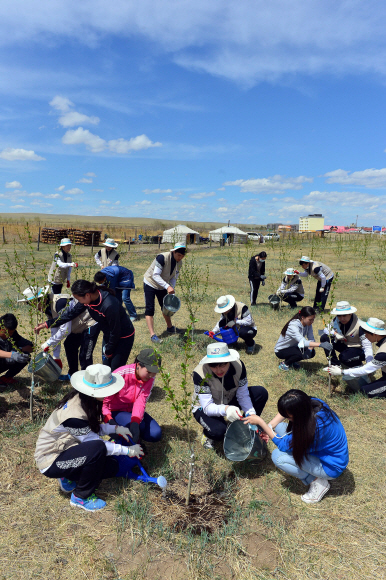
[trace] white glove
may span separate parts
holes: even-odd
[[[230,422],[241,419],[242,415],[242,413],[241,409],[235,406],[228,406],[227,410],[226,411],[226,419]]]
[[[320,292],[324,292],[325,290],[324,286],[323,288],[322,286],[319,291]]]
[[[130,457],[134,457],[141,458],[144,454],[142,447],[138,444],[125,448],[129,451],[127,451],[127,455]]]
[[[327,372],[331,375],[334,376],[338,376],[343,374],[341,368],[337,366],[331,365],[333,366],[323,368],[323,370]]]
[[[249,409],[245,414],[246,417],[252,415],[256,415],[256,412],[254,408],[253,407]]]
[[[231,328],[235,325],[235,321],[231,321],[227,323],[227,325],[230,329]]]
[[[42,344],[41,347],[40,347],[43,352],[47,352],[49,348],[50,345],[46,342]]]
[[[339,333],[335,331],[334,330],[334,335],[337,340],[345,340],[345,337]]]
[[[115,429],[115,433],[118,435],[122,436],[128,443],[129,441],[129,440],[128,436],[132,437],[132,433],[131,432],[128,428],[123,426],[117,425]]]

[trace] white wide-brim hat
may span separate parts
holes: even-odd
[[[78,391],[95,398],[104,398],[115,394],[121,390],[124,385],[124,380],[122,376],[112,373],[110,367],[100,364],[95,364],[87,367],[86,370],[76,371],[71,377],[70,381],[72,386]]]
[[[234,349],[230,349],[226,343],[220,343],[216,342],[218,343],[213,343],[207,346],[207,354],[200,362],[201,365],[212,363],[217,363],[221,362],[224,363],[239,360],[240,357],[238,352]]]
[[[72,243],[70,239],[68,238],[63,238],[60,242],[60,246],[62,246],[71,245]]]
[[[22,302],[27,302],[36,298],[39,298],[46,295],[50,291],[50,287],[48,284],[47,286],[39,288],[33,287],[29,287],[23,291],[24,298],[21,299],[16,302]]]
[[[107,238],[103,244],[104,245],[108,247],[114,248],[118,247],[118,243],[117,243],[113,240],[115,239]]]
[[[182,249],[186,250],[186,244],[182,243],[176,243],[172,249],[171,251],[177,251],[178,253],[178,250]]]
[[[287,276],[295,276],[296,274],[294,270],[294,268],[287,268],[285,272],[283,274]]]
[[[356,309],[353,305],[352,307],[348,301],[339,301],[341,302],[337,302],[336,306],[331,312],[331,314],[336,315],[342,315],[351,314],[357,312],[357,307]]]
[[[386,335],[386,333],[385,322],[379,319],[375,318],[369,318],[366,322],[361,320],[360,322],[360,326],[369,332],[375,334],[382,335]]]
[[[220,296],[217,300],[217,304],[215,308],[214,307],[214,311],[218,313],[222,313],[226,312],[232,308],[234,306],[235,302],[235,298],[231,295],[223,295],[225,296]]]
[[[305,256],[302,256],[299,261],[300,262],[308,262],[308,263],[312,261],[309,257]]]

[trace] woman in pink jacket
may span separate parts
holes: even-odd
[[[125,381],[124,387],[114,395],[104,398],[102,412],[105,423],[110,423],[128,427],[131,433],[132,440],[137,443],[140,437],[149,442],[158,442],[161,438],[161,429],[157,422],[145,411],[146,404],[153,387],[155,378],[162,360],[155,354],[153,349],[144,349],[138,355],[133,364],[122,366],[114,371],[115,375],[120,375]]]

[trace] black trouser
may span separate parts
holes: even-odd
[[[362,393],[370,398],[386,398],[386,377],[382,372],[382,378],[378,379],[378,380],[363,386],[361,386],[360,390]]]
[[[252,346],[255,344],[254,340],[253,340],[257,333],[257,330],[255,329],[251,326],[239,326],[237,327],[238,333],[240,338],[245,341],[247,347],[248,346]]]
[[[304,297],[297,292],[290,292],[292,293],[288,293],[283,296],[282,301],[285,302],[289,304],[291,308],[296,308],[297,306],[297,302],[303,301]]]
[[[331,279],[326,281],[326,284],[324,288],[324,292],[320,292],[321,284],[320,280],[317,283],[316,291],[313,308],[317,310],[318,311],[323,311],[325,307],[329,293],[332,281],[333,281],[333,276]]]
[[[53,294],[61,294],[62,290],[63,284],[56,284],[52,283],[52,290]]]
[[[306,360],[315,357],[315,349],[309,350],[308,346],[302,350],[297,346],[293,346],[282,349],[275,353],[278,358],[282,360],[284,359],[285,364],[289,366],[293,364],[302,360]]]
[[[73,492],[75,496],[82,499],[86,499],[93,494],[103,479],[115,477],[119,468],[119,464],[116,458],[107,455],[106,446],[102,439],[85,442],[74,446],[61,453],[49,468],[44,475],[50,478],[66,478],[77,483],[77,486]]]
[[[333,349],[331,352],[331,364],[334,365],[344,364],[347,368],[353,368],[360,365],[361,363],[365,361],[365,354],[362,348],[358,347],[350,347],[342,341],[332,341]],[[320,342],[331,342],[330,338],[327,334],[323,334],[320,338]],[[328,358],[328,351],[325,351],[326,357]],[[337,352],[340,353],[338,358]]]
[[[97,342],[100,330],[98,324],[96,324],[81,333],[72,333],[63,341],[69,368],[67,373],[71,375],[78,371],[78,350],[79,352],[79,362],[82,370],[85,370],[88,366],[93,364],[93,351]]]
[[[260,279],[249,279],[250,285],[250,299],[251,305],[255,305],[261,281]]]
[[[5,372],[7,373],[3,376],[7,378],[12,378],[19,374],[24,367],[28,365],[28,361],[24,363],[13,362],[9,362],[11,359],[0,358],[0,374]]]
[[[133,345],[134,341],[135,334],[133,333],[131,337],[125,338],[121,338],[114,351],[112,357],[108,358],[103,356],[103,364],[109,365],[112,371],[113,371],[122,366],[126,365],[129,356]],[[102,348],[106,344],[104,339]]]
[[[159,290],[152,287],[144,283],[145,307],[145,316],[154,316],[155,310],[155,298],[157,298],[159,304],[162,311],[163,305],[163,300],[167,293],[166,289]]]
[[[201,407],[194,412],[194,416],[196,420],[203,428],[203,432],[208,438],[220,441],[224,438],[227,427],[227,423],[223,417],[215,417],[206,415]],[[248,389],[252,404],[257,414],[260,416],[268,399],[268,392],[263,386],[253,386],[252,387],[248,387]],[[239,403],[236,396],[227,404],[239,407]]]

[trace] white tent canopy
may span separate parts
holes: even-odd
[[[229,237],[232,242],[246,242],[249,235],[238,228],[234,226],[224,226],[217,229],[209,232],[210,236],[213,241],[219,241],[223,239],[227,240]]]
[[[199,233],[184,225],[178,225],[172,228],[163,232],[162,242],[169,242],[173,244],[180,243],[187,243],[185,244],[197,243],[199,240]]]

